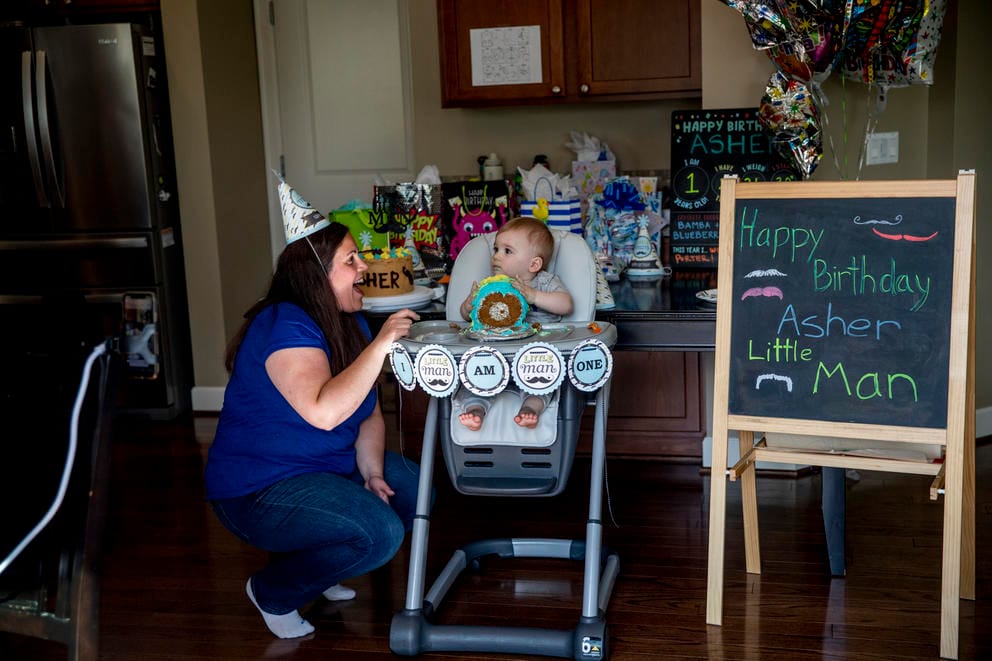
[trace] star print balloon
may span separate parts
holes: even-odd
[[[819,113],[813,98],[805,84],[777,72],[771,76],[759,108],[758,120],[771,132],[773,145],[808,179],[822,158],[822,135]]]

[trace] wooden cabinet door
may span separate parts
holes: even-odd
[[[656,351],[616,351],[614,355],[614,363],[607,428],[607,454],[619,456],[641,456],[674,460],[701,461],[705,423],[701,405],[702,399],[699,354],[694,352]],[[583,417],[580,452],[590,452],[593,418],[590,409]]]
[[[546,100],[563,97],[566,93],[565,84],[564,44],[562,26],[562,0],[439,0],[437,5],[440,48],[442,107],[526,100]],[[541,82],[521,84],[499,84],[473,85],[471,36],[473,30],[520,27],[538,26],[540,33],[540,58]],[[502,61],[511,64],[518,53],[508,52]],[[491,63],[499,61],[496,55],[492,55]]]
[[[700,0],[576,0],[576,33],[574,59],[577,71],[576,87],[580,96],[596,97],[611,95],[648,94],[653,96],[690,96],[701,93]]]

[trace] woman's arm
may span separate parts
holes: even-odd
[[[356,453],[356,464],[365,482],[365,488],[374,493],[387,503],[394,493],[384,478],[385,424],[378,401],[373,413],[361,423],[359,433],[355,443]]]
[[[326,354],[322,349],[310,347],[287,348],[273,352],[265,362],[266,371],[275,386],[295,411],[309,423],[321,429],[332,429],[343,422],[357,410],[375,383],[392,343],[399,338],[407,335],[412,322],[419,318],[413,311],[405,309],[390,316],[374,339],[349,366],[336,375],[332,375]]]

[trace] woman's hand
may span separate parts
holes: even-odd
[[[415,321],[419,320],[419,315],[412,310],[404,308],[388,317],[384,323],[377,336],[375,341],[383,343],[387,351],[393,342],[408,335],[410,328]]]
[[[389,497],[394,495],[394,492],[381,475],[374,474],[365,480],[365,488],[377,496],[386,503],[389,504]]]

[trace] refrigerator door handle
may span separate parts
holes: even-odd
[[[35,127],[33,104],[32,79],[32,51],[22,51],[22,106],[28,155],[34,181],[37,200],[40,207],[50,207],[50,203],[47,197],[42,178]]]
[[[64,208],[65,204],[64,197],[60,188],[56,171],[52,145],[51,129],[48,114],[46,75],[47,71],[47,62],[46,51],[37,49],[36,54],[35,85],[37,98],[38,121],[43,153],[45,159],[46,171],[50,189],[57,207]]]
[[[0,252],[10,250],[46,250],[50,251],[67,250],[120,249],[149,248],[150,242],[146,237],[87,237],[85,238],[51,239],[41,240],[0,240]]]

